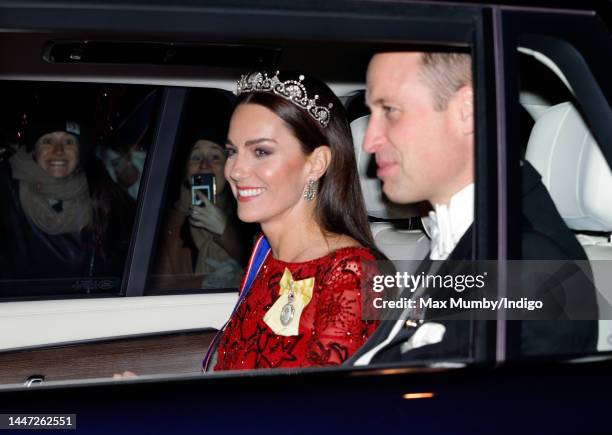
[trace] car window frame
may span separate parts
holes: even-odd
[[[125,287],[125,297],[143,296],[148,284],[157,243],[159,229],[163,213],[163,206],[167,191],[166,181],[169,177],[187,94],[187,89],[182,87],[167,87],[163,93],[151,151],[151,155],[143,172],[141,182],[143,187],[139,199],[135,222],[135,232],[124,277]]]

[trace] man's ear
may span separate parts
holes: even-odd
[[[474,130],[474,113],[473,90],[471,86],[464,86],[458,90],[455,96],[457,100],[456,101],[460,117],[460,126],[462,134],[473,134]]]
[[[308,158],[310,166],[308,177],[318,180],[320,178],[324,175],[331,161],[331,151],[328,145],[322,145],[317,147]]]

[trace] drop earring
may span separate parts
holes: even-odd
[[[315,198],[317,191],[317,181],[314,179],[309,179],[304,190],[303,197],[306,201],[311,201]]]

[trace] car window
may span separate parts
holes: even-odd
[[[567,241],[559,231],[556,238],[559,250],[568,250],[568,259],[574,260],[584,279],[571,284],[565,279],[567,290],[576,294],[568,299],[576,311],[586,310],[577,321],[561,326],[569,336],[590,328],[593,333],[588,348],[583,348],[585,353],[612,349],[610,338],[610,303],[612,299],[607,272],[610,227],[610,216],[600,203],[612,190],[612,174],[585,114],[581,99],[575,95],[570,83],[556,64],[539,53],[526,49],[522,58],[520,73],[525,82],[534,85],[527,77],[539,76],[540,92],[532,90],[522,95],[522,107],[528,115],[522,127],[531,132],[525,146],[525,161],[534,167],[551,197],[556,209],[569,229]],[[534,56],[539,55],[546,65],[539,75],[534,70],[543,67],[542,63],[534,68]],[[563,353],[562,349],[550,349],[551,353]],[[578,242],[571,248],[570,242]],[[546,209],[546,204],[541,204],[542,209]],[[541,264],[540,269],[549,268]]]
[[[538,356],[555,357],[595,353],[612,349],[610,327],[612,295],[608,278],[610,240],[612,217],[606,205],[612,186],[610,159],[609,123],[601,121],[610,118],[609,93],[609,73],[601,74],[606,67],[586,48],[584,39],[574,34],[572,30],[548,33],[531,27],[511,26],[519,42],[516,54],[509,55],[510,63],[519,73],[508,81],[516,85],[508,120],[510,128],[517,126],[510,136],[511,167],[516,167],[510,182],[515,189],[511,195],[510,215],[515,219],[514,235],[521,228],[523,236],[511,238],[510,259],[521,255],[523,263],[509,266],[514,272],[523,275],[523,289],[533,289],[536,296],[551,308],[526,317],[532,321],[506,323],[507,358]],[[518,345],[539,332],[542,336],[532,348]],[[543,20],[567,20],[567,16],[538,17]],[[514,292],[511,283],[506,291]]]
[[[85,295],[117,295],[121,294],[123,273],[130,244],[141,179],[152,138],[159,91],[147,86],[1,81],[0,87],[6,100],[1,110],[2,153],[0,197],[2,202],[0,245],[0,298],[81,297]]]
[[[239,222],[236,213],[236,202],[223,173],[227,154],[225,146],[230,116],[233,109],[234,95],[226,90],[205,88],[191,90],[188,98],[174,155],[172,169],[167,185],[166,201],[163,207],[163,218],[159,231],[154,263],[147,295],[164,293],[237,290],[241,279],[257,226]]]

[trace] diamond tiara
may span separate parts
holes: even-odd
[[[250,92],[271,92],[280,96],[290,101],[299,107],[306,110],[324,128],[328,125],[330,118],[330,110],[333,106],[332,102],[326,106],[318,106],[316,102],[320,96],[314,94],[314,98],[310,99],[308,97],[306,88],[302,82],[305,78],[303,74],[299,76],[299,81],[293,80],[288,80],[282,83],[278,77],[279,71],[272,77],[268,77],[267,73],[256,72],[246,75],[242,75],[240,79],[237,83],[237,95]]]

